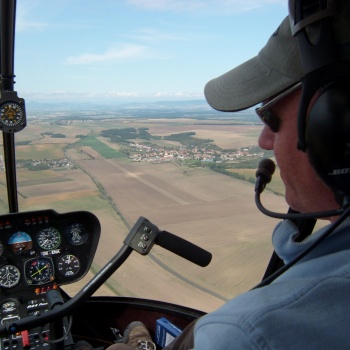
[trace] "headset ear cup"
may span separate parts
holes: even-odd
[[[344,81],[337,81],[328,85],[317,99],[309,112],[306,126],[305,137],[307,148],[307,153],[310,162],[313,166],[317,173],[327,186],[332,189],[336,196],[350,195],[350,92],[349,85]]]

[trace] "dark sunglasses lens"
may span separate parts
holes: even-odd
[[[280,122],[278,117],[274,116],[271,112],[267,110],[262,113],[261,116],[262,121],[274,132],[277,132],[279,129],[279,124]]]

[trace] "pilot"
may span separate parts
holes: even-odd
[[[299,120],[299,109],[305,84],[305,68],[309,69],[302,59],[300,35],[292,35],[290,16],[284,19],[257,56],[207,83],[205,87],[205,96],[210,106],[220,111],[233,112],[247,109],[262,103],[256,112],[265,124],[258,141],[261,148],[273,151],[285,188],[285,200],[292,209],[300,213],[327,212],[327,225],[300,242],[296,240],[298,228],[291,219],[287,218],[278,223],[272,234],[272,240],[275,251],[289,268],[272,282],[253,289],[231,300],[217,310],[204,316],[192,324],[165,349],[193,349],[197,350],[236,349],[348,349],[350,345],[350,313],[348,309],[350,302],[350,227],[349,210],[336,210],[343,207],[343,198],[347,199],[348,189],[327,180],[328,173],[324,174],[317,161],[322,162],[332,145],[326,147],[322,153],[313,158],[297,145],[304,136],[298,134],[298,119],[305,127],[306,116]],[[336,123],[331,136],[335,143],[344,133],[344,126],[350,125],[350,88],[345,86],[347,109],[343,110],[339,108],[332,114],[322,100],[333,87],[333,81],[318,87],[307,102],[306,109],[309,113],[321,103],[321,108],[316,109],[316,118],[324,109],[330,114],[325,127],[316,123],[308,132],[317,135],[312,139],[317,149],[322,139],[322,129],[328,129],[328,124]],[[303,3],[328,3],[334,5],[335,15],[331,17],[331,29],[334,34],[335,52],[340,62],[345,60],[344,71],[346,77],[350,58],[350,0],[325,1],[308,1]],[[140,340],[144,339],[144,349],[155,349],[146,329],[139,323],[133,323],[126,333],[124,344],[112,345],[111,349],[142,349]],[[319,26],[325,12],[319,11],[316,24],[310,24],[305,30],[317,40],[324,35]],[[331,106],[345,99],[330,92]],[[316,80],[334,73],[327,71],[327,64],[324,73],[310,75]],[[293,260],[309,248],[309,252],[293,264]],[[344,144],[350,144],[350,132],[346,131]],[[342,150],[330,150],[337,156],[346,152]],[[334,49],[327,47],[322,51],[325,55]],[[344,121],[335,122],[340,114]],[[312,61],[318,56],[311,53]],[[343,67],[343,63],[339,63],[338,67]]]

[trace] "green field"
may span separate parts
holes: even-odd
[[[94,137],[93,136],[89,136],[84,138],[76,144],[78,145],[76,146],[88,146],[92,148],[97,152],[103,157],[107,159],[116,158],[122,158],[126,156],[122,153],[117,151],[109,147],[105,144]]]

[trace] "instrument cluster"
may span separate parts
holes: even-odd
[[[100,234],[100,225],[98,220],[92,213],[81,211],[59,214],[52,210],[44,210],[11,214],[0,216],[0,288],[1,294],[10,294],[35,288],[51,289],[61,285],[72,283],[80,279],[88,272],[96,250]]]
[[[0,324],[2,325],[14,323],[21,319],[32,316],[37,316],[44,313],[52,307],[47,300],[48,291],[55,288],[61,296],[60,286],[78,281],[88,272],[97,248],[100,235],[100,224],[97,218],[91,212],[79,211],[60,214],[52,210],[35,211],[9,214],[0,216]],[[9,336],[0,339],[0,350],[16,350],[29,349],[44,350],[50,348],[47,343],[40,341],[40,338],[48,340],[51,329],[48,324],[43,327],[38,327]],[[70,331],[64,341],[72,345]]]

